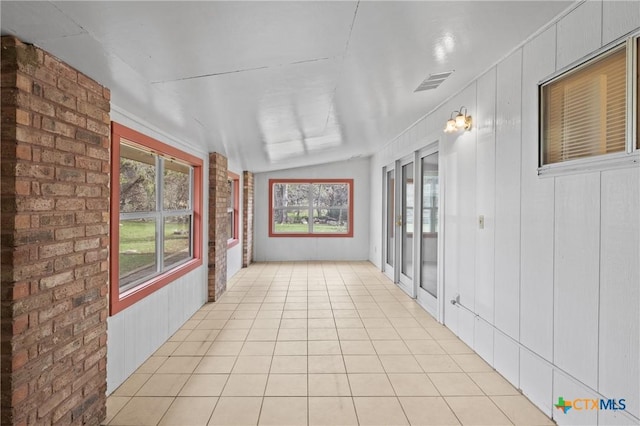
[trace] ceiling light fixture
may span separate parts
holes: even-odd
[[[467,115],[467,111],[466,107],[462,107],[458,110],[454,111],[450,114],[450,118],[447,122],[444,131],[446,133],[451,133],[456,132],[460,130],[470,131],[472,124],[472,119],[470,115]]]

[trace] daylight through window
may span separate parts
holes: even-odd
[[[112,277],[111,300],[112,313],[129,305],[132,301],[122,305],[118,304],[131,295],[140,298],[176,278],[176,271],[183,273],[200,261],[200,216],[201,160],[119,125],[113,123],[113,145],[112,210],[111,214],[112,236],[111,251],[118,256],[112,256],[111,273]]]
[[[126,291],[136,284],[192,258],[192,233],[193,211],[191,207],[192,179],[192,167],[139,149],[122,142],[120,149],[120,215],[119,264],[119,284],[120,292]]]
[[[270,188],[271,236],[353,236],[353,180],[338,180],[331,179],[310,181],[300,180],[270,180]]]

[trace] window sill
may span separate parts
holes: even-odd
[[[239,244],[239,239],[235,239],[233,240],[228,240],[227,245],[227,249],[234,247]]]
[[[631,153],[625,152],[605,155],[575,160],[543,166],[538,168],[538,175],[543,178],[546,177],[552,177],[582,173],[632,167],[640,165],[640,151],[635,151]]]
[[[164,273],[151,279],[150,280],[120,294],[112,295],[110,303],[110,316],[113,316],[146,297],[152,293],[183,276],[202,265],[202,258],[195,258]]]

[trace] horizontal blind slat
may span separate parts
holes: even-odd
[[[597,59],[580,69],[543,86],[542,95],[544,117],[543,138],[543,163],[547,164],[624,150],[626,133],[626,52],[623,47],[604,58]]]

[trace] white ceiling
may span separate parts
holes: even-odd
[[[98,2],[16,2],[2,1],[0,5],[2,34],[11,34],[45,49],[111,89],[112,103],[202,150],[223,152],[242,168],[258,172],[346,159],[372,153],[473,79],[572,3],[567,1],[329,2],[237,2]],[[456,70],[438,89],[417,93],[413,91],[430,73]]]

